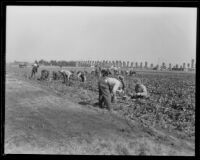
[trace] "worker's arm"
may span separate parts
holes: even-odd
[[[118,90],[120,86],[120,84],[116,83],[113,88],[112,90],[113,94],[117,94],[116,93]]]
[[[122,93],[126,92],[125,91],[125,86],[124,88],[122,83],[121,83],[118,88],[117,91],[117,92]]]

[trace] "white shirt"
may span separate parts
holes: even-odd
[[[37,67],[39,65],[36,63],[34,63],[33,66]]]
[[[64,73],[69,77],[73,74],[69,71],[67,70],[62,70],[59,72]]]
[[[106,83],[110,85],[109,86],[113,87],[112,88],[112,92],[115,94],[117,90],[120,90],[118,89],[122,87],[122,84],[118,79],[110,77],[107,77],[105,80]]]

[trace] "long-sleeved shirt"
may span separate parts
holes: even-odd
[[[110,77],[107,77],[105,80],[106,83],[111,87],[113,95],[114,94],[116,94],[116,91],[120,89],[118,88],[122,88],[122,84],[118,79]]]
[[[142,84],[138,85],[136,85],[135,89],[136,93],[138,96],[142,96],[146,97],[147,95],[147,91],[146,87]]]

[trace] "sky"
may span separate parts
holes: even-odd
[[[68,61],[73,60],[118,60],[134,62],[145,62],[157,64],[161,64],[162,62],[176,64],[189,63],[193,57],[196,62],[196,31],[197,9],[195,8],[140,7],[101,7],[55,6],[7,6],[6,14],[6,62],[19,61],[26,61],[31,62],[42,59],[47,60],[64,60]]]

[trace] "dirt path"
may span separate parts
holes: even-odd
[[[171,138],[166,139],[166,135],[156,133],[149,129],[141,127],[137,122],[131,124],[114,114],[99,112],[95,110],[89,109],[78,104],[71,102],[70,100],[57,95],[49,90],[36,84],[21,79],[11,74],[6,74],[6,95],[5,118],[5,153],[57,154],[84,154],[129,155],[127,154],[136,155],[194,155],[194,146],[189,143],[181,142],[179,140]]]

